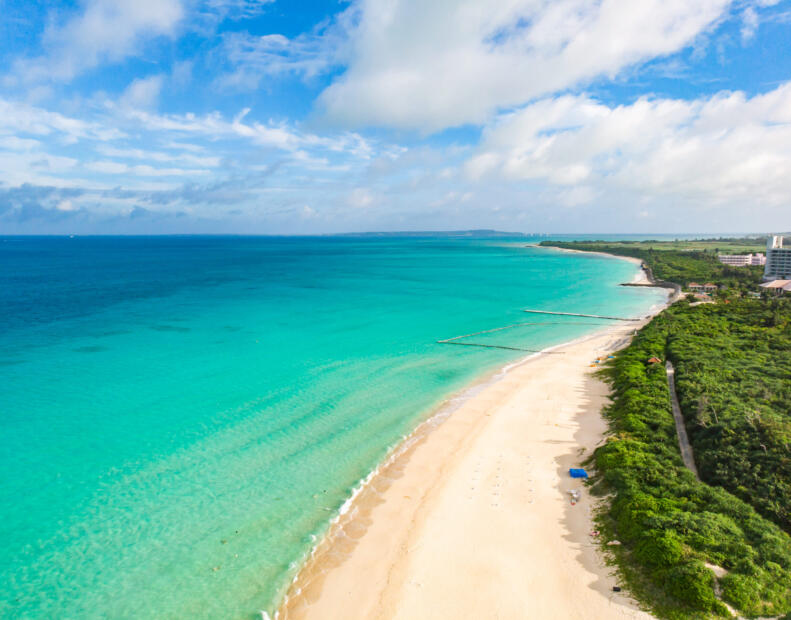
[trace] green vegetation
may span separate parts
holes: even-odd
[[[726,604],[748,617],[767,616],[791,618],[791,358],[791,299],[748,300],[739,293],[757,290],[763,270],[759,267],[730,267],[717,262],[716,254],[763,251],[763,240],[723,239],[688,242],[545,242],[541,245],[642,258],[656,280],[686,286],[690,281],[717,283],[720,303],[692,306],[685,298],[653,319],[602,373],[613,385],[613,401],[606,411],[613,435],[595,453],[595,491],[612,495],[610,504],[599,517],[605,540],[620,540],[620,545],[608,546],[628,588],[657,614],[667,618],[703,618],[732,615]],[[646,363],[651,356],[674,362],[678,395],[702,482],[682,465],[664,365]]]
[[[761,281],[763,267],[752,266],[744,267],[734,267],[722,264],[717,259],[717,253],[735,253],[730,250],[737,248],[751,252],[765,250],[765,246],[751,246],[744,243],[733,241],[716,241],[672,242],[606,242],[602,241],[586,242],[542,242],[541,245],[576,250],[603,252],[642,259],[651,270],[653,277],[660,281],[674,282],[684,286],[693,281],[700,283],[710,282],[736,291],[755,290]],[[701,249],[700,247],[707,244],[711,247]]]
[[[723,237],[715,239],[683,240],[670,241],[666,240],[628,241],[609,241],[575,242],[571,243],[593,243],[600,246],[640,249],[644,250],[651,249],[659,250],[694,251],[716,254],[740,254],[765,252],[766,246],[766,236],[758,236],[754,237]],[[549,245],[555,245],[555,242],[548,242]]]
[[[791,534],[791,328],[791,304],[785,300],[775,299],[768,303],[746,302],[713,305],[668,313],[674,319],[668,330],[667,354],[677,368],[677,390],[701,477],[707,482],[727,489],[756,508]]]
[[[594,455],[596,468],[595,489],[614,495],[607,511],[599,516],[605,537],[623,543],[610,548],[628,587],[663,618],[698,618],[730,615],[723,601],[747,616],[775,616],[791,613],[791,546],[789,508],[791,501],[791,332],[789,328],[791,304],[777,299],[770,302],[739,300],[725,304],[690,306],[685,300],[674,305],[642,329],[631,343],[604,372],[613,385],[613,402],[606,412],[614,435]],[[665,370],[662,364],[647,364],[651,356],[673,360],[681,404],[703,483],[682,465],[672,415]],[[707,564],[727,570],[719,580]]]

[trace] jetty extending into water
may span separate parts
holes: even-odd
[[[504,326],[461,335],[446,339],[437,340],[437,344],[446,344],[466,346],[471,346],[530,352],[554,354],[555,352],[504,345],[469,342],[460,342],[462,340],[485,334],[491,333],[523,326],[549,325],[558,324],[555,320],[548,322],[522,322],[511,324]],[[587,314],[534,310],[526,309],[522,311],[529,313],[588,318],[621,321],[639,321],[642,319],[616,317]],[[595,322],[590,325],[598,325]],[[575,323],[579,325],[583,323]]]
[[[481,347],[530,352],[541,352],[543,350],[495,344],[488,344],[462,341],[472,337],[527,325],[542,325],[557,324],[554,322],[521,322],[504,326],[457,336],[450,338],[435,341],[439,344],[444,344]],[[566,312],[551,311],[528,309],[523,309],[523,312],[528,313],[567,317],[574,317],[616,321],[638,322],[642,320],[641,318],[630,318]],[[555,353],[550,351],[543,351],[550,354]]]
[[[548,311],[540,310],[524,309],[523,311],[527,313],[541,314],[565,316],[570,316],[600,319],[608,320],[625,321],[638,322],[642,320],[641,318],[630,318],[607,316],[589,314],[562,312]]]
[[[466,346],[473,346],[487,348],[494,348],[530,352],[541,352],[542,350],[502,345],[489,344],[466,342],[460,342],[460,340],[476,336],[527,325],[538,325],[555,324],[546,322],[521,322],[496,328],[475,332],[437,341],[438,344],[446,344]],[[543,352],[550,354],[555,352]]]

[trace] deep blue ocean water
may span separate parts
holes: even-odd
[[[402,437],[448,398],[485,373],[527,354],[521,351],[436,344],[441,339],[524,321],[540,322],[468,340],[536,350],[598,329],[593,320],[530,318],[520,310],[525,307],[627,316],[640,315],[665,298],[662,291],[616,286],[633,278],[637,268],[618,259],[526,247],[524,240],[416,238],[114,237],[0,237],[0,580],[0,618],[254,618],[260,609],[272,611],[301,561],[355,487]]]

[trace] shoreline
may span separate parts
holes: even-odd
[[[560,360],[549,361],[549,352],[578,353],[587,345],[593,345],[596,351],[614,351],[626,345],[635,326],[607,326],[575,339],[531,354],[495,370],[448,399],[391,449],[381,463],[362,480],[339,510],[325,534],[306,557],[287,590],[274,617],[278,620],[308,617],[334,617],[343,610],[346,618],[393,617],[402,615],[401,604],[388,606],[383,599],[385,592],[392,599],[391,572],[411,556],[407,549],[400,558],[398,551],[404,551],[405,540],[400,540],[385,523],[402,527],[427,519],[425,503],[438,498],[447,482],[443,475],[469,451],[462,448],[476,439],[480,428],[496,411],[456,424],[448,423],[487,400],[488,392],[503,392],[504,383],[510,391],[524,379],[517,378],[542,361],[544,366],[555,367],[564,365]],[[362,589],[369,595],[368,606],[358,606],[356,613],[346,607],[355,599],[346,600],[352,591],[343,585]],[[455,447],[442,457],[435,456],[434,450],[441,441],[437,434],[457,435],[451,442]],[[639,259],[599,253],[610,258],[627,260],[641,267],[632,282],[650,283]],[[594,551],[594,557],[584,557],[581,564],[595,569],[599,578],[604,567],[598,553]],[[606,428],[599,412],[605,395],[597,394],[598,403],[593,412],[601,425],[593,437],[600,441]],[[601,382],[592,378],[590,369],[580,375],[587,390],[600,391]],[[642,614],[624,595],[618,595],[619,603],[632,616]],[[399,499],[397,486],[422,496],[421,510],[414,509],[413,496],[404,494]],[[668,301],[653,306],[639,328],[668,305]],[[435,470],[433,477],[422,474],[415,460],[423,460]],[[372,578],[366,568],[376,564],[378,576],[367,588],[364,584]],[[404,498],[413,510],[404,511],[402,505],[394,511],[386,504],[404,504]],[[590,506],[588,509],[583,529],[590,529]],[[379,553],[383,544],[390,546],[387,553]],[[359,567],[350,566],[355,559],[363,561]],[[370,599],[371,592],[379,592],[377,600]],[[409,527],[402,534],[409,538],[412,534]],[[445,427],[463,427],[465,432],[459,434],[457,429]],[[377,529],[385,531],[376,539]],[[590,438],[578,443],[590,443]],[[576,519],[583,513],[578,509]]]
[[[612,254],[608,252],[580,250],[551,246],[542,246],[535,244],[531,244],[528,246],[543,249],[548,249],[568,253],[588,255],[594,255],[628,261],[638,266],[640,270],[628,284],[636,284],[648,286],[654,286],[658,288],[663,288],[650,279],[646,273],[645,262],[639,258],[629,256]]]

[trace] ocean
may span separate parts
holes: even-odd
[[[617,286],[634,278],[636,266],[618,259],[527,247],[527,240],[430,237],[0,237],[0,417],[0,618],[260,618],[260,610],[273,611],[302,561],[360,482],[414,426],[478,379],[533,351],[576,338],[606,325],[605,321],[524,314],[523,308],[637,317],[667,297],[662,290]],[[503,347],[454,346],[436,341],[517,323],[532,323],[454,341]]]

